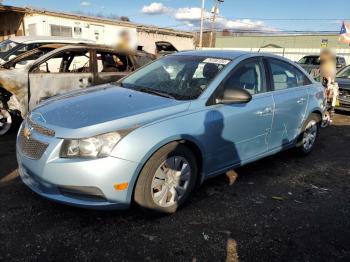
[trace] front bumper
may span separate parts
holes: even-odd
[[[59,151],[63,140],[55,138],[48,138],[38,134],[34,134],[37,140],[45,140],[49,145],[40,159],[35,160],[28,157],[22,153],[17,142],[17,158],[20,176],[23,182],[31,189],[38,194],[44,197],[58,202],[85,208],[98,209],[123,209],[129,207],[131,200],[134,186],[140,167],[138,163],[113,157],[87,160],[88,159],[65,159],[59,157]],[[114,184],[128,183],[128,188],[124,190],[115,190]]]

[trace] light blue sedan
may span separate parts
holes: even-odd
[[[324,106],[324,91],[322,86],[314,81],[301,67],[286,59],[268,54],[225,51],[190,51],[167,56],[144,67],[115,84],[99,86],[53,98],[38,107],[24,120],[17,137],[17,156],[21,178],[26,185],[40,195],[59,202],[86,208],[102,209],[125,208],[133,202],[144,208],[169,213],[174,212],[186,201],[196,185],[211,177],[289,148],[296,148],[301,154],[308,154],[313,148],[319,133]]]

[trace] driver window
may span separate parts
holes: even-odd
[[[70,57],[71,61],[69,64],[68,72],[72,73],[85,72],[89,72],[90,70],[90,65],[89,67],[90,61],[89,52],[84,52],[79,54],[80,53],[75,54]]]
[[[33,70],[33,73],[79,73],[90,72],[90,59],[89,52],[85,50],[80,50],[76,51],[71,51],[60,53],[54,57],[51,58],[40,64],[37,68]]]
[[[60,71],[60,67],[62,63],[62,57],[54,57],[56,58],[52,58],[41,64],[32,72],[36,73],[59,73]]]
[[[226,80],[224,85],[224,89],[229,89],[239,88],[247,90],[251,95],[262,93],[267,91],[266,88],[266,84],[264,66],[262,62],[257,60],[252,60],[248,62],[242,62],[244,63],[237,66],[234,70],[233,74]]]

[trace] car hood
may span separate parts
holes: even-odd
[[[46,126],[51,127],[56,131],[56,135],[60,137],[72,137],[79,138],[109,132],[126,128],[131,128],[144,125],[157,120],[170,116],[188,109],[190,102],[186,101],[180,101],[136,91],[112,85],[105,85],[76,92],[50,99],[40,106],[33,110],[31,115],[34,121],[39,122],[43,122]]]
[[[336,81],[338,83],[339,87],[343,89],[347,89],[350,90],[350,79],[341,78],[337,78]]]

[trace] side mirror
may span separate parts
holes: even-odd
[[[252,100],[252,96],[251,95],[247,90],[240,88],[231,88],[233,89],[227,88],[229,89],[225,89],[222,98],[217,98],[216,101],[217,104],[244,104],[249,102]]]

